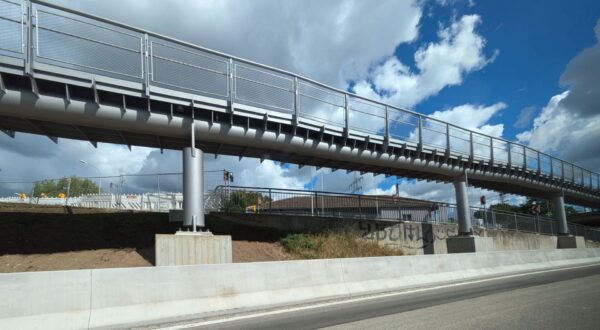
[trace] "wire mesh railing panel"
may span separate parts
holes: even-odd
[[[525,148],[526,162],[526,166],[528,170],[537,171],[538,169],[538,155],[537,151],[534,150],[529,148]]]
[[[473,148],[474,158],[484,160],[490,160],[491,154],[491,138],[477,133],[473,133]]]
[[[410,142],[415,144],[419,142],[418,133],[418,128],[419,116],[399,109],[388,107],[388,114],[389,136],[392,139]]]
[[[291,113],[294,109],[294,80],[292,76],[281,74],[271,70],[249,64],[234,62],[235,86],[234,84],[235,98],[235,102],[245,103],[255,106],[260,106],[272,110],[287,112]]]
[[[494,215],[494,219],[496,226],[496,228],[500,229],[511,230],[517,230],[515,216],[514,214],[504,213],[495,212]]]
[[[516,218],[516,230],[523,232],[537,233],[537,226],[535,218],[531,217],[528,217],[520,215],[516,215],[515,220]]]
[[[540,170],[541,174],[543,174],[549,176],[553,173],[552,170],[552,160],[550,156],[543,154],[540,153]]]
[[[508,142],[496,139],[493,139],[493,150],[494,162],[496,163],[503,164],[507,164],[509,160],[508,154],[510,146]]]
[[[563,163],[564,179],[566,181],[570,182],[574,182],[575,177],[574,174],[574,166],[571,164],[567,163]]]
[[[348,99],[348,124],[350,129],[376,135],[384,136],[386,123],[385,121],[386,111],[385,106],[358,98],[350,96]]]
[[[445,151],[447,147],[447,138],[446,133],[447,129],[446,124],[436,120],[425,118],[422,121],[422,133],[423,145],[433,148],[441,152]]]
[[[470,131],[452,126],[449,127],[450,139],[450,146],[452,152],[463,156],[469,157],[471,153],[470,140]]]
[[[24,8],[21,3],[4,0],[0,0],[0,31],[3,31],[0,34],[0,54],[15,57],[22,57],[24,53],[24,21],[23,23]]]
[[[150,52],[151,78],[153,85],[202,94],[224,98],[229,97],[229,79],[228,75],[229,63],[228,59],[220,57],[189,47],[187,47],[161,40],[150,40]]]
[[[38,6],[36,11],[35,32],[36,55],[38,61],[87,72],[130,80],[141,80],[143,73],[143,39],[141,34],[132,32],[89,19],[79,17]]]
[[[551,162],[553,175],[554,178],[562,178],[563,172],[563,165],[561,161],[553,158]]]
[[[544,220],[540,219],[538,222],[539,226],[538,227],[538,232],[541,234],[551,235],[555,235],[557,232],[556,226],[554,222],[555,221]]]
[[[511,162],[511,166],[516,167],[521,167],[521,168],[525,167],[525,158],[524,160],[525,151],[524,147],[519,145],[511,144],[510,149]]]
[[[315,121],[326,124],[330,124],[338,126],[344,126],[345,116],[345,98],[344,94],[299,79],[298,84],[298,109],[300,116]]]
[[[583,179],[583,170],[580,168],[575,166],[573,170],[574,179],[573,181],[575,184],[582,185],[584,184]]]

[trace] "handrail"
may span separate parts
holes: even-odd
[[[441,123],[447,127],[446,133],[438,132],[441,134],[448,135],[447,131],[451,128],[468,133],[472,136],[482,137],[490,139],[491,143],[485,147],[491,149],[490,155],[494,155],[494,149],[501,150],[508,153],[508,162],[511,163],[511,153],[513,153],[513,145],[523,150],[522,168],[545,172],[541,163],[541,156],[548,157],[550,166],[550,174],[553,178],[565,180],[568,176],[573,184],[579,184],[592,190],[600,191],[600,174],[589,170],[544,152],[536,150],[526,145],[499,137],[492,136],[476,130],[472,130],[414,111],[369,98],[322,83],[307,77],[302,76],[289,71],[245,59],[200,46],[175,38],[134,26],[73,9],[43,0],[25,0],[25,4],[36,4],[93,20],[124,29],[171,42],[183,46],[195,49],[214,55],[261,68],[285,75],[303,82],[307,82],[333,92],[339,93],[346,98],[350,97],[384,107],[386,112],[385,119],[385,127],[383,131],[383,137],[389,139],[394,134],[389,132],[389,122],[394,121],[387,116],[389,110],[398,111],[418,117],[421,124],[425,120]],[[572,173],[563,176],[553,173],[555,161],[559,162],[563,174],[566,166],[571,166]],[[528,149],[536,154],[535,161],[537,169],[528,166]],[[442,142],[436,148],[446,144],[448,151],[452,150],[449,140],[452,136],[446,136],[446,143]],[[493,148],[493,141],[498,141],[507,144],[502,148]],[[148,73],[147,63],[142,60],[143,76]],[[419,146],[430,144],[424,143],[422,134],[419,132]],[[580,177],[573,174],[575,170],[582,172]],[[475,152],[472,146],[470,156],[475,158]],[[421,125],[417,125],[420,131],[428,129]],[[228,66],[228,74],[232,73],[233,68]],[[592,176],[596,176],[596,183],[592,182]],[[350,111],[347,105],[344,110],[346,112]],[[513,163],[521,164],[521,160],[514,162]],[[472,137],[469,142],[474,144]],[[29,48],[34,46],[28,44]],[[297,102],[296,97],[293,104]],[[487,156],[487,159],[494,159]],[[26,49],[28,54],[30,49]],[[297,94],[297,84],[295,84]]]

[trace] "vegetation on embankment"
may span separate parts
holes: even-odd
[[[397,250],[387,246],[380,245],[375,242],[369,241],[359,238],[356,234],[348,233],[344,233],[326,232],[328,233],[306,234],[290,234],[283,238],[280,242],[286,252],[290,253],[299,259],[314,259],[337,258],[367,257],[382,256],[394,256],[403,255],[402,250]]]

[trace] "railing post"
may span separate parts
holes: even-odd
[[[540,152],[538,151],[536,151],[537,155],[537,174],[540,175],[541,173],[541,161]]]
[[[272,189],[270,188],[268,189],[269,197],[269,212],[272,212]]]
[[[390,140],[389,125],[389,110],[387,104],[385,107],[385,127],[384,138],[386,145],[388,144]]]
[[[422,121],[422,117],[420,114],[418,117],[418,144],[419,142],[418,148],[419,152],[421,152],[423,148],[423,134]]]
[[[294,90],[294,119],[293,117],[294,122],[294,126],[298,126],[299,110],[299,97],[298,80],[297,76],[294,76],[293,84]]]
[[[349,134],[349,114],[348,95],[346,94],[344,94],[344,127],[346,136],[350,135]]]
[[[25,5],[26,7],[24,20],[26,33],[25,36],[25,74],[29,76],[33,76],[33,64],[34,60],[33,45],[33,26],[32,22],[33,12],[33,7],[31,1],[26,1]]]
[[[235,79],[234,64],[232,59],[230,57],[229,62],[229,97],[230,105],[229,103],[230,108],[229,109],[232,114],[234,111],[235,89]]]
[[[450,147],[451,149],[450,140],[450,129],[449,124],[446,124],[446,151],[447,155],[450,155]]]
[[[526,170],[527,170],[528,166],[527,168],[527,155],[526,148],[527,147],[523,146],[523,169]]]
[[[510,142],[507,142],[508,152],[508,168],[511,169],[512,169],[512,157],[511,153],[512,151],[512,147]]]
[[[515,229],[518,233],[518,222],[517,215],[518,214],[514,213],[515,227]]]
[[[146,32],[143,39],[142,57],[143,58],[142,65],[143,83],[145,96],[148,97],[150,96],[150,74],[149,47],[149,38]]]
[[[474,149],[473,132],[471,131],[469,131],[470,137],[469,135],[470,151],[470,160],[473,161],[474,159]]]
[[[564,161],[560,160],[561,168],[561,179],[564,183],[565,178],[564,167]]]
[[[493,139],[494,138],[490,137],[490,162],[493,166],[494,160],[494,148]]]

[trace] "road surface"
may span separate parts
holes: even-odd
[[[283,310],[244,315],[232,316],[217,320],[201,320],[172,326],[167,329],[370,329],[479,329],[600,329],[600,265],[540,272],[467,283],[406,293],[395,293],[356,300],[332,302]]]

